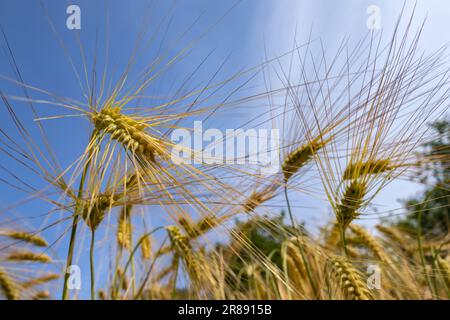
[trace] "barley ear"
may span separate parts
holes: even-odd
[[[150,236],[146,235],[144,235],[140,238],[142,239],[139,241],[141,244],[141,253],[142,257],[144,260],[148,260],[151,258],[152,254],[152,250],[151,245]]]
[[[383,248],[373,236],[372,236],[362,227],[361,226],[352,224],[349,227],[351,231],[361,238],[363,243],[372,251],[379,260],[386,263],[390,263],[391,261],[389,257]]]
[[[182,257],[188,271],[193,279],[197,279],[200,275],[200,267],[191,247],[189,240],[185,235],[181,234],[180,229],[175,226],[170,226],[165,228],[168,232],[172,245],[179,256]]]
[[[366,184],[364,182],[360,182],[354,179],[347,187],[344,192],[343,197],[340,202],[337,206],[336,215],[337,220],[341,227],[346,228],[354,219],[358,217],[359,213],[358,211],[361,207],[363,203],[365,194],[366,194],[367,190]]]
[[[450,265],[448,261],[438,256],[436,260],[439,270],[444,281],[448,288],[450,289]]]
[[[0,289],[1,287],[3,293],[7,300],[18,300],[19,298],[19,293],[17,289],[17,287],[15,283],[9,276],[3,268],[0,268]]]
[[[127,205],[122,208],[120,213],[118,221],[117,234],[117,242],[120,248],[124,248],[130,251],[131,247],[132,226],[131,219],[131,205]]]
[[[306,163],[310,161],[317,151],[324,147],[325,143],[320,139],[322,138],[318,138],[308,143],[303,144],[289,154],[286,158],[282,164],[281,168],[284,176],[285,181],[289,180],[293,175],[303,167]]]
[[[49,274],[36,278],[32,279],[29,281],[22,283],[21,282],[21,287],[26,289],[29,288],[42,284],[55,280],[59,279],[61,275],[57,274]]]
[[[46,290],[42,291],[40,291],[34,295],[32,299],[35,300],[45,300],[50,298],[50,292]]]
[[[42,238],[37,235],[32,234],[30,233],[18,231],[8,231],[6,232],[0,232],[0,235],[9,237],[16,240],[20,240],[34,245],[42,247],[47,247],[48,243]]]
[[[50,257],[44,254],[39,254],[29,251],[17,251],[10,253],[7,258],[7,260],[12,261],[25,261],[32,262],[49,263],[52,261]]]
[[[395,168],[395,166],[391,164],[390,160],[377,159],[379,160],[374,159],[366,162],[362,162],[350,163],[346,168],[343,175],[343,179],[346,180],[357,179],[364,175],[377,175]]]
[[[157,139],[147,134],[145,130],[147,126],[146,124],[132,117],[121,113],[120,108],[114,107],[104,107],[100,112],[93,113],[92,120],[97,130],[102,131],[111,135],[111,138],[122,144],[125,149],[137,156],[145,159],[150,162],[155,163],[155,155],[164,155],[165,151],[163,143]]]
[[[338,256],[333,256],[330,261],[332,268],[333,274],[338,282],[338,284],[342,292],[347,299],[356,300],[368,300],[373,299],[365,284],[359,271],[346,259],[342,257]]]
[[[111,206],[112,197],[108,195],[99,195],[90,200],[81,200],[81,205],[83,209],[82,212],[82,217],[88,226],[94,232],[103,220],[105,215],[105,211]]]

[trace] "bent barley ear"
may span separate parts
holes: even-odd
[[[443,280],[448,288],[450,288],[450,265],[448,261],[438,256],[436,260],[439,270]]]
[[[183,258],[183,260],[189,273],[194,280],[198,279],[200,275],[200,266],[198,261],[195,256],[188,238],[180,232],[179,228],[175,226],[167,226],[166,229],[173,247],[178,255]]]
[[[239,213],[242,211],[248,214],[254,212],[256,208],[260,206],[264,203],[272,199],[276,196],[277,189],[279,188],[281,184],[279,178],[277,177],[271,181],[271,183],[266,185],[261,188],[255,187],[247,198],[242,202],[241,208],[237,208]],[[234,213],[229,214],[227,218],[231,217]],[[221,220],[225,220],[224,216]]]
[[[8,255],[7,260],[12,261],[23,261],[36,262],[45,263],[49,263],[53,260],[47,255],[43,254],[39,254],[29,251],[16,251]]]
[[[37,246],[43,247],[47,247],[49,245],[48,244],[45,239],[37,235],[25,232],[17,231],[11,231],[1,232],[0,230],[0,236],[5,236],[16,240],[20,240]]]
[[[144,234],[139,242],[141,243],[141,254],[143,259],[145,260],[149,260],[152,256],[152,249],[151,245],[150,236]]]
[[[202,218],[198,221],[194,223],[188,220],[184,217],[179,218],[178,221],[179,225],[183,228],[189,239],[190,240],[195,239],[204,235],[209,231],[218,226],[231,217],[227,215],[223,216],[218,216],[215,214],[211,213]]]
[[[175,226],[167,226],[166,229],[168,233],[170,240],[172,244],[179,253],[185,254],[189,254],[191,249],[190,246],[189,242],[186,236],[182,235],[179,228]]]
[[[405,233],[404,235],[401,231],[394,227],[390,227],[379,224],[377,225],[376,226],[377,230],[391,240],[395,242],[399,245],[405,245],[405,242],[408,240]]]
[[[108,195],[100,195],[93,198],[94,199],[86,200],[81,200],[82,212],[82,217],[83,219],[92,231],[95,231],[100,224],[103,220],[105,215],[105,211],[111,206],[112,202],[112,197]]]
[[[353,300],[369,300],[373,298],[368,290],[366,285],[362,279],[362,277],[358,270],[346,259],[342,257],[338,256],[334,256],[329,260],[332,267],[332,271],[345,298]]]
[[[286,182],[291,177],[302,167],[308,162],[310,161],[312,157],[316,154],[318,150],[322,149],[326,144],[319,138],[307,143],[303,144],[288,155],[284,161],[281,168]]]
[[[45,290],[46,291],[41,291],[35,294],[32,299],[35,300],[45,300],[50,298],[51,296],[49,291]]]
[[[362,239],[362,243],[368,247],[375,255],[381,262],[388,263],[391,261],[388,255],[384,250],[383,248],[374,237],[367,232],[362,226],[351,224],[349,227],[352,232],[357,236],[361,238]]]
[[[25,288],[30,288],[36,286],[46,283],[56,280],[60,278],[60,275],[58,274],[49,274],[36,278],[32,279],[26,282],[20,284],[21,287],[27,289]]]
[[[215,215],[215,214],[211,214],[206,216],[198,222],[195,228],[197,231],[199,236],[204,234],[208,231],[218,226],[228,218],[227,216],[223,216],[221,217]]]
[[[358,211],[361,207],[363,203],[364,199],[363,199],[367,191],[366,183],[355,180],[348,185],[340,202],[337,207],[336,214],[338,223],[344,228],[345,228],[359,215]]]
[[[380,160],[372,160],[365,162],[350,163],[346,168],[343,175],[343,180],[348,180],[360,178],[363,175],[375,175],[392,170],[396,167],[388,160],[384,160],[378,159]]]
[[[19,297],[19,292],[18,292],[16,283],[12,280],[3,268],[0,268],[0,288],[1,288],[4,295],[8,300],[18,300],[20,296]]]

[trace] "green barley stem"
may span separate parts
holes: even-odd
[[[306,268],[308,278],[311,284],[311,286],[313,290],[314,296],[317,296],[317,290],[311,274],[311,269],[310,271],[309,265],[306,259],[306,256],[304,251],[303,244],[301,244],[298,238],[296,236],[298,244],[300,250],[301,256]],[[288,210],[289,215],[291,222],[292,225],[294,229],[298,234],[298,235],[303,236],[303,232],[300,230],[298,228],[294,218],[292,212],[288,195],[287,188],[287,181],[285,181],[284,186],[284,192]]]
[[[94,300],[95,298],[95,282],[94,263],[94,250],[95,236],[95,232],[94,228],[91,232],[91,236],[90,253],[90,264],[91,284],[91,300]]]
[[[65,274],[63,288],[62,296],[62,300],[66,300],[68,296],[68,285],[69,275],[67,272],[68,267],[72,264],[77,228],[79,218],[80,214],[80,206],[77,201],[75,212],[73,219],[72,225],[69,245],[67,257],[66,262]],[[80,181],[78,193],[78,198],[81,198],[83,194],[83,189],[88,169],[90,165],[91,159],[92,148],[89,149],[88,160],[85,165]],[[94,130],[90,138],[89,143],[95,138],[98,131]]]
[[[346,236],[345,231],[346,233],[346,228],[344,226],[340,226],[340,233],[342,244],[346,258],[349,259],[349,252],[348,252]]]
[[[66,264],[65,274],[64,281],[63,289],[62,300],[66,300],[67,299],[68,291],[68,285],[69,274],[67,271],[68,267],[72,264],[74,247],[75,240],[76,236],[77,226],[79,218],[78,214],[75,214],[74,219],[73,217],[72,227],[69,246]]]

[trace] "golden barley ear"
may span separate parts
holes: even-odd
[[[331,226],[329,226],[323,230],[324,234],[323,242],[326,249],[332,252],[340,252],[343,248],[343,244],[341,240],[341,229],[340,225],[336,222],[332,222]],[[352,243],[352,238],[346,237],[347,246],[346,249],[348,255],[351,258],[357,259],[361,256],[357,248],[350,246]]]
[[[17,285],[9,276],[3,268],[0,268],[0,288],[1,288],[4,295],[8,300],[17,300],[20,298],[18,288],[17,290]]]
[[[51,296],[49,291],[45,290],[44,291],[40,291],[33,296],[32,299],[33,300],[45,300],[50,298]]]
[[[389,239],[394,242],[398,245],[404,248],[408,247],[408,240],[407,236],[398,229],[394,227],[389,227],[380,224],[376,226],[377,230],[380,232]]]
[[[92,231],[95,231],[103,220],[104,219],[106,210],[111,206],[112,202],[112,197],[109,195],[104,194],[93,197],[93,199],[87,200],[79,200],[80,204],[82,208],[82,217],[85,222]]]
[[[148,260],[151,259],[152,255],[152,248],[151,244],[150,237],[149,235],[143,235],[139,241],[137,242],[140,243],[141,243],[141,253],[142,257],[144,260]]]
[[[377,175],[394,169],[395,167],[390,160],[377,159],[373,159],[365,162],[350,163],[346,168],[343,175],[343,179],[346,180],[357,179],[364,175]]]
[[[26,282],[21,283],[21,287],[26,289],[29,288],[46,283],[56,280],[60,278],[60,275],[58,274],[49,274],[36,278],[32,279]]]
[[[450,265],[448,261],[444,259],[439,256],[437,256],[436,262],[443,280],[448,288],[450,289]]]
[[[170,240],[176,252],[176,254],[183,258],[183,260],[190,275],[193,280],[197,280],[200,275],[200,266],[195,256],[188,238],[180,232],[179,228],[175,226],[167,226],[166,229],[169,235]]]
[[[284,161],[281,168],[284,176],[285,181],[289,180],[294,174],[308,162],[312,159],[312,158],[317,152],[319,150],[324,147],[325,143],[319,138],[307,143],[303,144],[288,155]]]
[[[121,289],[125,291],[128,290],[129,285],[129,281],[127,276],[124,272],[122,268],[119,267],[117,270],[117,279],[121,282],[117,284]]]
[[[345,258],[340,256],[334,256],[329,259],[332,268],[332,272],[335,277],[342,292],[345,298],[353,300],[368,300],[373,299],[372,295],[369,292],[365,283],[362,279],[360,272]]]
[[[254,191],[246,201],[243,205],[244,211],[246,213],[248,213],[253,212],[256,207],[260,205],[263,201],[263,196],[261,193]]]
[[[364,197],[367,191],[366,184],[357,180],[353,180],[346,188],[344,192],[343,196],[340,202],[337,207],[336,214],[338,223],[345,229],[354,219],[358,217],[359,213],[358,211],[361,207],[364,201]]]
[[[361,239],[363,244],[367,246],[375,255],[380,261],[386,263],[390,263],[391,261],[388,255],[384,250],[383,248],[374,237],[367,232],[362,226],[351,224],[349,227],[352,232]]]
[[[11,253],[7,256],[7,260],[12,261],[25,261],[34,262],[45,263],[49,263],[53,260],[47,255],[43,254],[39,254],[29,251],[16,251]]]
[[[254,211],[256,207],[260,206],[263,203],[275,197],[275,191],[278,186],[279,185],[276,185],[272,184],[259,191],[255,190],[254,190],[246,200],[243,205],[244,212],[246,213],[250,213]]]
[[[100,300],[105,300],[107,299],[106,292],[102,289],[100,289],[98,293],[98,296]]]
[[[117,234],[117,242],[120,248],[124,248],[131,251],[132,233],[131,213],[132,205],[127,205],[122,208],[120,213],[118,221]]]
[[[307,270],[305,265],[305,261],[306,262],[299,249],[299,246],[297,241],[287,240],[283,245],[283,256],[285,257],[288,264],[287,266],[290,273],[294,278],[298,278],[297,281],[298,283],[302,283],[302,285],[306,284],[307,278]],[[294,239],[297,240],[299,239]]]
[[[19,231],[3,231],[5,232],[0,231],[0,236],[4,236],[8,237],[12,239],[19,240],[38,246],[43,247],[47,247],[48,245],[47,241],[41,237],[37,235],[31,233]]]
[[[333,222],[331,226],[327,226],[323,231],[325,235],[324,242],[327,248],[328,248],[332,251],[338,244],[340,240],[340,227],[338,223],[334,222]]]
[[[92,115],[92,120],[96,129],[104,132],[110,134],[112,139],[116,140],[124,146],[126,150],[128,150],[134,154],[152,163],[155,163],[155,155],[165,155],[165,148],[163,143],[159,140],[149,135],[145,132],[146,124],[135,119],[130,116],[125,115],[121,113],[121,109],[116,107],[106,107]]]
[[[223,222],[229,218],[229,215],[221,216],[220,217],[215,214],[211,213],[202,218],[198,221],[194,223],[190,222],[190,221],[183,217],[179,218],[178,222],[182,228],[183,228],[190,240],[195,239],[205,234],[212,229],[219,225]]]

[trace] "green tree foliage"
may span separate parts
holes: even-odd
[[[450,201],[450,122],[447,118],[446,120],[436,122],[430,125],[430,129],[436,133],[436,138],[432,141],[424,145],[424,150],[421,156],[424,160],[422,165],[423,170],[419,175],[421,180],[426,186],[425,190],[415,197],[411,198],[403,203],[408,213],[404,218],[396,222],[397,226],[412,234],[416,234],[420,219],[421,221],[422,234],[430,238],[448,235],[450,227],[450,213],[449,211]],[[422,213],[420,218],[419,213]]]
[[[255,216],[246,221],[237,221],[232,233],[231,245],[218,245],[224,254],[233,276],[228,278],[228,282],[234,285],[236,289],[245,290],[249,284],[248,276],[242,271],[251,266],[256,261],[260,260],[261,257],[268,259],[275,265],[282,269],[283,265],[281,254],[282,245],[285,240],[298,233],[293,230],[293,228],[285,223],[285,214],[283,211],[278,215],[273,217],[263,216]],[[244,239],[253,248],[250,250],[245,246],[240,245],[242,241],[237,241],[236,238]],[[303,234],[306,234],[302,225]],[[238,279],[235,275],[239,275]]]

